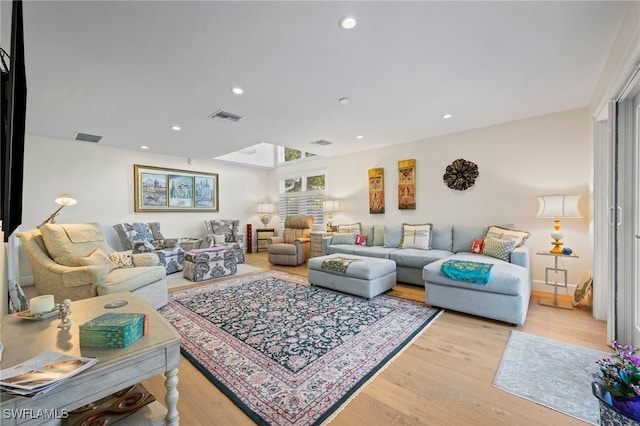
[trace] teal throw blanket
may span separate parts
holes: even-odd
[[[486,284],[489,279],[491,269],[493,264],[469,261],[457,260],[448,260],[441,265],[441,274],[454,280],[478,284]]]

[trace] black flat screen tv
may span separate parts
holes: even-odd
[[[11,42],[9,61],[8,67],[5,61],[6,53],[3,51],[1,83],[1,106],[0,159],[1,177],[2,181],[0,185],[0,216],[5,243],[9,237],[22,222],[23,171],[24,159],[24,143],[27,93],[24,53],[22,1],[12,1]]]

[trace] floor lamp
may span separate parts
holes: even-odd
[[[77,200],[73,198],[71,194],[65,193],[61,193],[55,200],[56,204],[61,206],[55,211],[46,219],[39,225],[36,227],[39,228],[49,222],[55,225],[55,218],[58,214],[64,207],[77,204]]]

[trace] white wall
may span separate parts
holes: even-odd
[[[588,233],[591,211],[589,193],[591,150],[590,121],[587,109],[583,108],[503,124],[329,159],[328,164],[328,185],[331,198],[340,200],[340,211],[334,215],[334,224],[357,221],[370,224],[432,223],[436,225],[457,225],[480,226],[511,224],[532,234],[526,244],[532,252],[532,274],[534,281],[544,281],[544,268],[553,266],[551,257],[533,255],[537,250],[550,250],[553,219],[536,219],[538,207],[536,196],[550,194],[583,194],[580,204],[583,219],[566,219],[562,221],[565,247],[571,247],[581,258],[564,260],[569,273],[569,282],[575,284],[583,272],[592,265],[590,242]],[[398,210],[397,205],[397,161],[416,158],[417,170],[417,210]],[[479,176],[475,185],[466,191],[451,190],[442,182],[445,168],[459,157],[478,164]],[[386,213],[377,215],[368,214],[367,170],[375,167],[383,167],[385,172]],[[542,287],[548,291],[552,287]]]
[[[56,219],[56,223],[100,222],[112,246],[118,248],[118,239],[111,225],[124,222],[144,222],[159,221],[164,236],[171,237],[205,236],[204,220],[216,218],[239,219],[242,233],[246,233],[246,224],[251,223],[254,229],[261,223],[255,210],[257,202],[271,195],[268,191],[273,189],[269,186],[271,171],[263,169],[243,167],[220,161],[189,161],[184,158],[111,148],[95,144],[72,141],[63,141],[27,135],[25,144],[23,220],[19,230],[33,229],[57,208],[54,199],[62,192],[69,192],[78,200],[78,204],[64,208]],[[134,164],[162,167],[219,174],[219,212],[180,212],[134,213]],[[29,267],[22,252],[20,263],[21,282],[29,273]]]

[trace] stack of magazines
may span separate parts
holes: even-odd
[[[30,397],[44,393],[63,383],[71,377],[93,366],[99,359],[91,358],[75,357],[52,351],[44,351],[37,356],[17,365],[0,371],[0,391],[7,394],[18,395]]]

